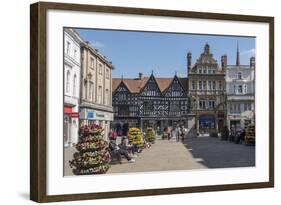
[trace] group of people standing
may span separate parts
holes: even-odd
[[[166,139],[167,138],[169,140],[173,138],[174,140],[175,138],[177,142],[182,141],[182,143],[185,139],[185,135],[187,134],[187,130],[182,124],[181,126],[177,125],[171,128],[167,127],[164,128],[163,135],[162,139]]]
[[[222,132],[222,134],[221,139],[224,140],[228,140],[232,142],[234,142],[238,144],[245,141],[245,133],[246,135],[245,129],[240,128],[242,127],[231,126],[230,130],[225,126]]]

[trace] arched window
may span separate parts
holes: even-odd
[[[238,72],[238,79],[242,79],[242,73],[240,72]]]
[[[69,93],[70,91],[70,72],[68,69],[66,77],[66,93]]]
[[[77,87],[76,89],[77,85],[77,78],[76,73],[73,78],[73,96],[76,97],[77,93],[76,91]]]

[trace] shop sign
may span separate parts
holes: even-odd
[[[87,115],[87,119],[91,120],[94,119],[94,112],[88,112]]]
[[[71,113],[70,114],[71,118],[79,118],[79,112],[73,112]]]

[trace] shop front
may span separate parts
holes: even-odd
[[[200,133],[210,133],[210,131],[215,130],[216,130],[216,121],[215,116],[211,115],[201,115],[199,118],[199,129]]]
[[[79,113],[77,112],[75,112],[75,106],[71,106],[65,105],[64,107],[63,126],[63,130],[64,146],[67,147],[72,146],[77,143],[78,139],[78,134],[79,120]]]
[[[104,130],[104,139],[108,140],[108,136],[110,129],[110,124],[113,120],[113,113],[105,111],[95,110],[86,108],[82,108],[80,112],[80,121],[81,125],[85,125],[96,124],[101,126]]]

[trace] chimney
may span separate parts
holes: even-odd
[[[187,54],[187,72],[189,72],[191,68],[192,60],[192,54],[193,53],[189,52]]]
[[[139,76],[140,81],[143,77],[143,73],[140,72],[139,75]]]
[[[223,55],[222,57],[221,55],[221,66],[222,70],[226,70],[227,64],[227,55]]]
[[[250,67],[252,67],[250,68],[255,67],[255,57],[251,57],[250,60]]]

